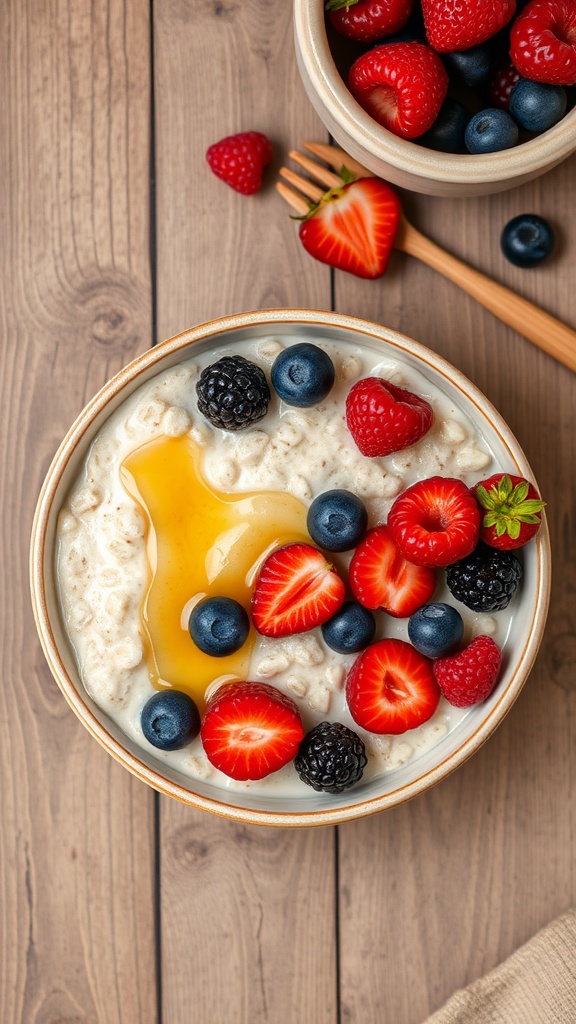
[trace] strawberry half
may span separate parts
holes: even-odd
[[[435,476],[416,482],[395,499],[388,516],[388,525],[392,538],[404,557],[420,566],[444,567],[464,558],[474,550],[479,538],[481,515],[477,504],[464,482],[455,478]]]
[[[433,409],[426,400],[381,378],[369,377],[356,382],[349,392],[346,402],[346,417],[347,425],[361,453],[369,457],[384,456],[403,450],[418,441],[429,429],[433,421]]]
[[[290,698],[266,683],[247,681],[223,684],[208,703],[200,735],[208,759],[212,765],[231,778],[238,780],[258,780],[280,769],[295,757],[305,733],[296,705]]]
[[[401,734],[424,723],[432,716],[439,703],[440,690],[434,676],[431,661],[403,640],[385,639],[370,646],[356,659],[348,675],[346,683],[346,696],[349,709],[355,722],[364,729],[375,733]]]
[[[386,183],[376,178],[362,178],[328,191],[312,209],[300,226],[299,237],[306,251],[316,259],[337,269],[343,270],[363,278],[376,278],[382,275],[386,269],[400,217],[400,203],[396,192]]]
[[[394,543],[387,526],[382,525],[370,531],[355,551],[349,568],[349,580],[353,595],[360,604],[371,610],[382,609],[394,617],[409,617],[431,598],[436,588],[436,574],[433,569],[415,565],[404,558]]]
[[[480,537],[486,544],[501,550],[512,550],[523,546],[537,533],[541,524],[542,512],[546,503],[542,501],[535,487],[528,481],[521,477],[498,473],[483,481],[471,489],[481,509],[482,519]]]
[[[395,33],[404,27],[411,13],[414,0],[327,0],[325,7],[331,24],[335,30],[345,37],[366,43],[375,42]]]
[[[423,13],[427,38],[431,46],[440,53],[445,53],[466,50],[491,38],[510,21],[516,10],[516,0],[468,0],[464,3],[460,0],[422,0],[421,4]]]
[[[323,624],[336,613],[344,602],[345,594],[344,584],[334,568],[317,548],[304,543],[293,543],[278,549],[267,558],[260,569],[252,601],[252,614],[255,627],[260,634],[273,637],[282,637],[307,631]]]

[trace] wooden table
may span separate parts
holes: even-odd
[[[256,0],[6,0],[0,6],[1,417],[2,421],[1,640],[4,658],[0,696],[0,1021],[91,1024],[419,1024],[455,990],[493,967],[575,899],[576,676],[574,478],[576,467],[576,378],[424,267],[396,254],[385,278],[373,283],[334,273],[307,256],[273,184],[277,168],[300,138],[327,138],[301,88],[293,52],[290,4]],[[449,358],[490,397],[520,439],[547,499],[556,569],[548,630],[535,668],[510,715],[487,745],[443,784],[398,809],[336,829],[286,830],[242,827],[159,797],[116,764],[78,724],[51,677],[36,640],[27,584],[28,540],[35,499],[56,446],[76,414],[108,377],[149,345],[198,322],[232,311],[296,305],[350,312],[402,330]],[[458,201],[403,195],[408,213],[432,238],[576,327],[574,288],[576,265],[576,163],[571,159],[539,181],[498,197]],[[211,176],[203,157],[210,142],[245,128],[265,131],[275,143],[276,161],[259,196],[242,198]],[[557,256],[546,266],[526,273],[507,264],[499,252],[499,231],[512,214],[533,210],[550,218],[560,234]]]

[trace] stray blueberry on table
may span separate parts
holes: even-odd
[[[565,90],[562,86],[547,84],[526,79],[522,79],[514,87],[511,92],[509,109],[512,116],[521,127],[528,131],[538,133],[546,131],[564,117],[567,107],[567,98]]]
[[[487,108],[474,115],[469,122],[465,135],[465,141],[468,151],[473,154],[481,154],[499,151],[512,147],[517,143],[519,132],[517,124],[507,111],[496,108]]]
[[[364,743],[357,734],[342,724],[325,721],[321,723],[305,736],[301,743],[294,762],[295,768],[301,780],[318,792],[339,793],[349,788],[361,779],[367,760]]]
[[[323,638],[327,646],[338,653],[344,654],[357,653],[365,649],[374,640],[375,630],[375,618],[371,611],[354,601],[349,601],[344,603],[337,613],[321,627]]]
[[[430,658],[436,658],[443,657],[455,648],[462,639],[464,628],[463,620],[459,612],[453,607],[444,603],[433,603],[422,607],[410,617],[408,624],[408,636],[413,646],[422,654]]]
[[[554,232],[550,224],[543,218],[538,215],[529,213],[518,215],[510,220],[504,227],[501,237],[501,248],[504,255],[510,262],[519,267],[526,268],[538,265],[552,253],[555,242]]]
[[[189,618],[189,630],[192,640],[202,652],[215,657],[223,657],[234,653],[242,647],[249,634],[250,624],[247,612],[238,602],[231,598],[218,596],[204,599],[193,608]]]
[[[322,401],[332,389],[335,378],[334,364],[326,352],[311,343],[300,343],[288,347],[277,357],[272,367],[271,377],[273,386],[280,398],[288,404],[299,407],[309,407]]]
[[[169,751],[182,748],[198,735],[200,728],[200,717],[197,706],[190,696],[184,692],[172,689],[158,692],[147,701],[141,712],[141,725],[144,736],[156,748]]]
[[[260,420],[266,415],[270,398],[270,390],[264,374],[260,367],[240,355],[223,357],[203,370],[196,385],[199,411],[216,427],[231,431],[236,431]]]
[[[313,500],[307,513],[307,529],[314,542],[328,551],[339,552],[349,550],[357,546],[366,532],[368,519],[366,508],[360,499],[352,492],[342,489],[334,489],[322,493]]]

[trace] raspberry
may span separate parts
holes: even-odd
[[[268,165],[272,158],[272,147],[266,136],[259,132],[249,131],[225,138],[209,147],[206,154],[206,158],[214,174],[239,193],[250,196],[261,188],[264,167]]]
[[[576,85],[576,6],[573,0],[532,0],[514,22],[510,36],[510,54],[514,65],[522,75],[535,81],[556,85]]]
[[[460,653],[436,660],[433,664],[434,676],[446,700],[453,706],[465,708],[486,700],[492,692],[497,680],[501,663],[501,653],[495,641],[490,637],[482,635],[476,638]]]

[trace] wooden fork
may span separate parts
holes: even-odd
[[[576,372],[576,332],[540,308],[451,255],[421,233],[402,215],[393,247],[422,261],[458,285],[503,322],[570,369]],[[307,199],[317,202],[328,188],[336,188],[342,186],[342,180],[330,167],[340,171],[344,165],[353,177],[373,177],[372,173],[343,151],[331,145],[306,141],[301,145],[321,160],[321,164],[296,150],[289,152],[290,158],[310,176],[306,178],[286,167],[281,168],[280,175],[289,185],[279,182],[276,187],[287,203],[300,215],[308,214],[309,206]],[[314,183],[319,181],[323,188]]]

